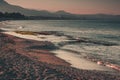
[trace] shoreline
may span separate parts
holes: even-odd
[[[20,38],[16,36],[4,33],[3,31],[2,33],[7,35],[9,38],[14,40],[15,42],[14,48],[16,49],[16,52],[21,53],[21,54],[31,58],[37,60],[41,62],[44,62],[49,64],[60,65],[69,66],[70,64],[61,59],[57,57],[53,54],[50,53],[49,50],[45,49],[45,50],[40,49],[42,50],[30,49],[29,48],[29,47],[33,47],[37,45],[38,46],[39,44],[39,47],[50,46],[54,47],[52,46],[54,45],[50,42],[42,41],[37,41],[32,39],[32,40],[27,39],[23,38]]]
[[[71,63],[71,67],[73,67],[79,69],[88,70],[92,70],[105,71],[111,71],[109,72],[113,71],[115,71],[110,68],[100,65],[96,64],[96,63],[83,58],[81,58],[81,56],[74,53],[72,53],[60,50],[55,50],[57,51],[53,51],[51,52],[56,53],[56,56],[64,60],[69,63]]]
[[[0,79],[20,79],[39,80],[43,80],[47,78],[48,79],[57,80],[61,79],[62,80],[75,80],[73,79],[80,80],[85,80],[89,79],[94,80],[98,79],[101,80],[107,80],[105,79],[112,80],[119,80],[120,75],[115,72],[103,71],[91,70],[87,70],[77,69],[70,66],[70,64],[63,60],[57,57],[53,54],[48,51],[44,50],[26,50],[25,46],[26,47],[30,46],[34,44],[34,45],[39,44],[41,45],[47,43],[45,42],[32,40],[16,37],[12,35],[6,34],[2,34],[4,33],[0,32],[0,41],[3,43],[0,43],[0,77],[1,75]],[[51,62],[53,63],[49,63],[45,61],[44,60],[48,59],[47,61]],[[42,61],[40,60],[39,62],[39,60],[42,55]],[[53,59],[53,57],[59,59],[57,60]],[[36,54],[35,55],[35,56],[32,55]],[[54,64],[56,63],[58,63],[58,64]],[[52,57],[49,56],[51,55]],[[46,56],[43,56],[44,55]],[[55,60],[55,63],[54,62]]]
[[[73,53],[75,52],[71,53],[68,54],[68,52],[57,50],[56,51],[52,51],[52,53],[55,53],[55,56],[61,59],[70,64],[71,64],[71,67],[74,67],[80,69],[90,70],[94,70],[109,71],[114,71],[114,69],[119,71],[119,67],[118,69],[116,68],[110,67],[109,65],[111,64],[107,64],[104,66],[105,65],[101,64],[98,63],[102,61],[99,61],[95,62],[90,60],[89,62],[89,59],[85,59],[78,57],[80,58],[74,56],[78,56]],[[21,34],[14,32],[5,32],[5,34],[7,34],[11,35],[25,39],[32,40],[40,41],[49,40],[49,38],[51,37],[47,37],[52,35],[43,35],[42,33],[42,39],[41,37],[37,37],[37,36],[30,33],[31,34]],[[63,41],[61,40],[66,41],[68,41],[64,39],[68,39],[64,37],[64,38],[59,39],[60,40],[57,42]],[[55,42],[53,39],[53,43],[52,40],[50,40],[53,44]],[[55,35],[54,38],[56,41],[57,39],[56,40],[55,37],[58,38],[58,36],[56,37]],[[64,56],[72,57],[70,58],[68,58]],[[77,62],[81,61],[80,62],[80,63]],[[83,64],[85,66],[82,66]],[[88,63],[90,64],[85,64]],[[87,67],[90,66],[89,68]],[[81,64],[82,62],[82,65]]]

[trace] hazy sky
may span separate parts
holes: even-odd
[[[120,14],[120,0],[5,0],[11,4],[18,5],[19,5],[26,8],[41,10],[45,10],[54,11],[63,10],[74,13],[81,14],[93,14],[100,13],[115,14]]]

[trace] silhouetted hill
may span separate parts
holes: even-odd
[[[23,15],[19,13],[14,13],[16,12],[12,13],[6,13],[8,12],[4,13],[0,12],[0,20],[4,20],[13,19],[11,20],[16,19],[23,19],[27,18]]]
[[[6,13],[5,12],[11,13],[15,12],[16,13],[20,13],[25,15],[26,16],[30,16],[30,19],[37,19],[35,18],[40,19],[71,19],[75,18],[75,16],[77,15],[73,14],[63,11],[58,11],[53,13],[45,10],[39,10],[41,11],[26,9],[19,6],[9,4],[5,1],[4,0],[0,0],[0,12]]]
[[[55,16],[53,14],[47,11],[43,10],[39,11],[35,10],[26,9],[19,6],[9,4],[5,1],[4,0],[0,0],[0,12],[8,12],[13,13],[14,12],[18,12],[27,16]]]
[[[68,19],[78,19],[87,20],[85,19],[90,20],[97,20],[95,19],[100,20],[104,20],[108,19],[109,21],[109,19],[116,20],[120,20],[120,16],[118,15],[113,15],[99,14],[84,15],[82,15],[72,14],[68,12],[61,10],[56,12],[52,12],[54,13],[44,10],[39,10],[41,11],[35,10],[33,10],[20,7],[21,6],[12,5],[3,0],[0,0],[0,12],[6,13],[4,12],[13,13],[20,13],[26,16],[29,16],[29,19],[63,19],[61,20]]]

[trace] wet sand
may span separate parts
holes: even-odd
[[[57,54],[56,55],[56,56],[66,61],[67,62],[71,63],[71,66],[79,69],[90,70],[95,70],[108,71],[113,71],[113,69],[103,66],[96,64],[95,62],[89,61],[83,58],[81,58],[81,56],[74,53],[75,52],[71,53],[66,51],[61,50],[57,50],[52,52]]]

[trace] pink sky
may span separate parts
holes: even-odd
[[[23,6],[21,7],[27,8],[39,10],[46,10],[53,11],[64,10],[72,13],[81,14],[93,14],[100,13],[115,14],[120,14],[120,10],[119,9],[120,5],[118,4],[120,4],[120,0],[5,0],[11,4],[16,5]]]

